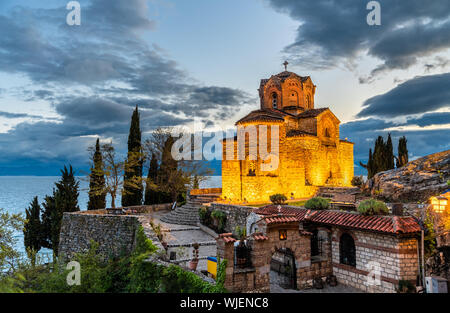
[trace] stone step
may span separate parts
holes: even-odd
[[[193,244],[195,243],[188,243],[174,244],[170,244],[170,243],[166,245],[168,248],[181,247],[193,247]],[[199,246],[214,246],[217,244],[215,240],[211,240],[213,241],[198,242]]]

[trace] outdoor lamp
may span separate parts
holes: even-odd
[[[282,240],[286,240],[287,238],[287,230],[279,230],[279,239]]]

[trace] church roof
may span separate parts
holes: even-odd
[[[293,72],[286,71],[282,71],[284,72],[281,72],[272,76],[268,79],[261,79],[261,81],[260,86],[263,87],[270,79],[276,77],[274,78],[281,80],[279,81],[283,82],[288,78],[292,76],[299,78],[300,82],[304,82],[310,78],[310,76],[307,76],[303,77]]]
[[[247,122],[260,121],[268,121],[283,122],[284,120],[284,116],[288,115],[293,116],[293,115],[283,111],[274,109],[269,109],[265,108],[265,109],[256,110],[251,112],[247,115],[236,122],[236,124]]]
[[[310,109],[303,112],[297,115],[297,118],[309,118],[316,117],[327,110],[329,110],[329,108],[320,108],[316,109]]]

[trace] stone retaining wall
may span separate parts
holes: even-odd
[[[225,232],[230,232],[237,236],[236,231],[237,226],[241,227],[246,227],[247,222],[247,218],[250,214],[254,208],[254,207],[236,205],[213,202],[210,207],[211,211],[218,210],[223,211],[227,217],[225,229]]]
[[[112,256],[119,256],[122,252],[129,253],[134,249],[136,232],[140,224],[137,216],[123,215],[115,215],[97,214],[85,211],[85,212],[64,213],[62,220],[59,244],[59,255],[65,259],[70,259],[74,254],[88,251],[91,246],[91,240],[99,244],[98,253],[105,258]]]

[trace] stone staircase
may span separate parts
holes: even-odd
[[[190,196],[185,205],[178,207],[174,210],[168,213],[161,218],[161,221],[167,223],[171,224],[190,225],[196,226],[199,222],[199,218],[198,211],[200,207],[208,204],[213,201],[217,200],[219,195],[215,194],[205,194],[203,195]]]
[[[360,193],[360,189],[356,187],[320,187],[316,195],[317,196],[331,199],[336,194],[348,194],[355,195]]]

